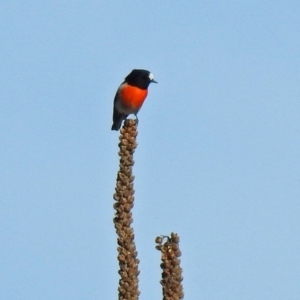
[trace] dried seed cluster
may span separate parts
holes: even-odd
[[[134,164],[133,157],[134,150],[137,146],[136,139],[137,133],[136,122],[133,120],[126,120],[121,131],[119,147],[120,164],[120,168],[117,176],[117,180],[114,198],[115,199],[114,208],[116,211],[114,219],[115,226],[118,237],[118,258],[120,267],[119,272],[121,278],[119,281],[119,300],[137,300],[140,293],[138,289],[138,278],[139,272],[138,267],[139,261],[137,258],[137,253],[134,241],[134,233],[131,224],[133,222],[131,210],[134,204],[134,192],[133,185],[134,177],[132,174],[132,168]]]
[[[181,252],[179,248],[179,237],[176,233],[171,233],[171,237],[165,236],[157,237],[155,241],[157,250],[161,251],[161,256],[162,264],[161,262],[162,274],[162,279],[160,282],[162,286],[163,294],[163,300],[178,300],[183,299],[183,288],[181,283],[183,279],[182,274],[182,269],[180,266],[180,260]],[[163,241],[166,239],[166,242]]]

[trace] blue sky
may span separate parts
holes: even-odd
[[[300,120],[299,85],[300,61],[300,5],[298,1],[58,1],[12,1],[1,2],[0,17],[0,97],[1,101],[0,118],[0,297],[6,300],[117,299],[118,271],[115,231],[113,225],[113,195],[118,165],[118,133],[111,131],[113,98],[118,85],[133,68],[145,68],[152,72],[159,84],[150,86],[148,97],[139,114],[139,134],[134,167],[136,198],[134,210],[134,225],[141,272],[140,279],[141,299],[161,299],[159,252],[154,249],[156,236],[174,231],[181,237],[182,263],[186,299],[298,300],[300,292],[300,217]]]

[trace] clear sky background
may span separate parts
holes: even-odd
[[[62,300],[117,299],[118,273],[116,236],[112,220],[114,215],[112,198],[118,167],[118,132],[111,132],[113,99],[118,85],[133,68],[145,68],[152,72],[159,84],[150,86],[148,97],[139,114],[139,134],[134,167],[136,198],[134,210],[134,225],[141,272],[140,281],[141,299],[161,299],[160,270],[160,256],[153,243],[156,236],[176,232],[181,238],[185,299],[234,300],[298,300],[300,296],[300,78],[300,1],[90,1],[36,1],[9,0],[0,3],[0,257],[0,298],[4,300]]]

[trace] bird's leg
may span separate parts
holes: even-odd
[[[138,126],[139,120],[137,114],[135,114],[136,120],[136,126]]]

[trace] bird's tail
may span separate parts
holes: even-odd
[[[113,126],[112,124],[111,130],[116,130],[117,132],[120,128],[122,124],[123,120],[125,120],[126,119],[128,115],[121,113],[120,114],[116,108],[114,108],[113,117]]]

